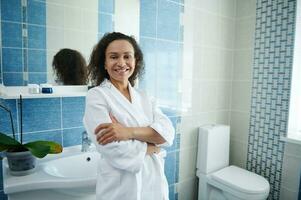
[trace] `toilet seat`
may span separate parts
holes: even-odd
[[[269,185],[268,181],[264,178],[256,174],[241,168],[234,166],[229,166],[218,171],[210,175],[208,183],[213,185],[222,190],[230,193],[242,199],[263,199],[267,197],[269,192]]]

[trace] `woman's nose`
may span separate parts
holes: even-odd
[[[123,58],[119,58],[118,60],[118,64],[117,62],[118,66],[122,66],[121,67],[125,65],[126,62],[125,61]]]

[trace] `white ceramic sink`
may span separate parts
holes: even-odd
[[[48,174],[53,176],[65,178],[83,178],[83,179],[96,177],[97,167],[97,161],[99,157],[99,154],[95,152],[88,152],[88,153],[70,156],[57,159],[47,162],[47,164],[45,163],[44,167],[44,171]]]
[[[71,200],[95,200],[96,196],[95,194],[97,173],[97,165],[100,155],[97,151],[91,152],[80,152],[80,147],[76,148],[64,148],[64,152],[60,154],[50,155],[40,160],[37,160],[37,166],[34,173],[24,176],[20,176],[18,177],[10,175],[8,168],[7,160],[3,159],[3,181],[4,191],[8,196],[10,200],[41,200],[39,199],[48,200],[58,199]]]

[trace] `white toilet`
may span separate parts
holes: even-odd
[[[229,153],[230,131],[230,127],[223,125],[207,125],[199,128],[198,150],[197,165],[197,175],[199,178],[199,183],[198,200],[264,200],[268,198],[270,187],[268,182],[265,178],[247,170],[234,166],[229,166]]]

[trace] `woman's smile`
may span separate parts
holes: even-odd
[[[115,40],[109,44],[106,51],[105,60],[105,67],[109,75],[112,82],[118,82],[120,83],[127,84],[129,78],[133,73],[135,68],[136,60],[135,62],[134,49],[133,47],[128,41],[124,40]]]

